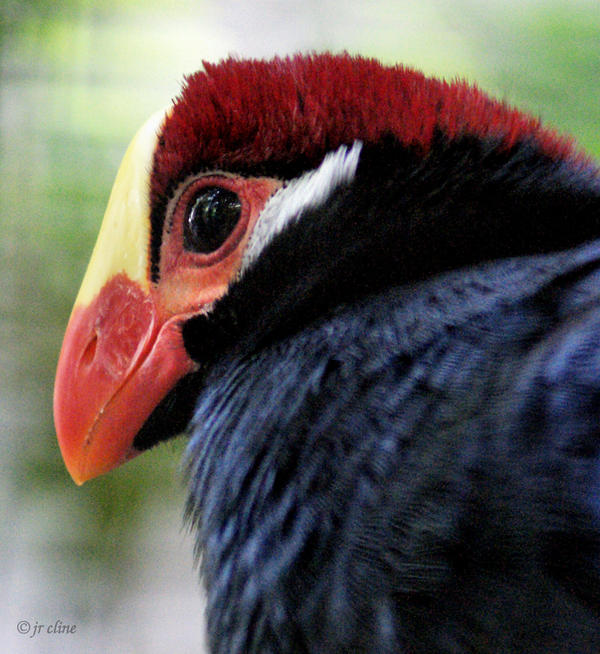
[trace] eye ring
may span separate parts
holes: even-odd
[[[189,178],[182,184],[172,200],[163,229],[163,252],[161,252],[161,275],[174,265],[181,266],[202,267],[211,266],[230,255],[238,246],[248,227],[248,222],[254,201],[246,178],[225,173],[204,173]],[[209,239],[196,237],[205,237],[201,216],[203,203],[210,202],[204,194],[212,194],[217,220],[216,225],[224,228],[220,234],[218,228]],[[233,203],[234,210],[221,223],[217,218],[220,214],[221,201]],[[196,217],[201,219],[193,228],[196,219],[191,216],[196,205]],[[195,233],[195,227],[201,230]]]
[[[168,205],[163,227],[160,253],[158,283],[175,275],[197,274],[190,271],[212,270],[210,284],[214,283],[213,277],[223,269],[239,265],[241,254],[240,248],[247,240],[251,230],[267,201],[281,185],[281,181],[269,178],[248,177],[227,172],[211,172],[191,175],[183,181],[175,191]],[[241,206],[237,224],[233,226],[234,218],[229,221],[231,230],[220,245],[214,242],[209,248],[196,248],[190,241],[184,242],[190,235],[184,236],[188,216],[202,190],[216,187],[232,194],[238,199]],[[206,252],[197,251],[198,249],[210,250]],[[211,249],[217,245],[217,249]]]
[[[209,254],[219,249],[233,232],[239,222],[242,215],[242,204],[238,194],[231,190],[219,185],[206,185],[193,195],[187,203],[183,224],[183,245],[186,250],[203,254]]]

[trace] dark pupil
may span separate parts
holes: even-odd
[[[189,250],[202,253],[209,253],[215,251],[222,245],[238,223],[241,213],[241,204],[237,194],[221,187],[204,187],[194,198],[189,206],[184,225],[184,247]]]

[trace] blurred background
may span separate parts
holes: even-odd
[[[104,477],[77,488],[70,480],[59,457],[51,416],[53,375],[65,325],[97,232],[117,168],[130,138],[145,118],[176,95],[183,75],[230,54],[259,57],[303,51],[342,50],[405,63],[445,78],[466,77],[496,96],[527,109],[562,131],[570,132],[593,156],[600,157],[600,13],[597,2],[422,0],[418,2],[341,0],[163,1],[3,0],[0,11],[0,338],[0,585],[5,596],[0,609],[1,638],[10,653],[61,652],[198,653],[203,647],[202,597],[192,556],[193,540],[181,521],[186,488],[179,467],[185,439],[166,444]],[[35,626],[57,623],[77,626],[74,634],[35,634]],[[20,620],[31,624],[30,633],[18,634]]]

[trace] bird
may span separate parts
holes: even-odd
[[[185,431],[189,438],[184,463],[189,489],[185,515],[193,529],[206,596],[207,638],[212,654],[426,654],[494,653],[593,654],[600,649],[600,168],[574,141],[464,80],[437,80],[410,68],[350,54],[311,53],[262,60],[228,58],[186,77],[180,95],[143,125],[124,155],[90,262],[68,323],[59,359],[54,390],[55,424],[63,460],[78,485]]]

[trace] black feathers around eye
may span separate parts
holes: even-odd
[[[208,186],[201,189],[198,194],[193,197],[188,206],[184,220],[183,239],[184,248],[191,251],[202,253],[210,253],[216,251],[226,240],[237,224],[241,216],[242,204],[237,194],[227,189],[217,186]]]

